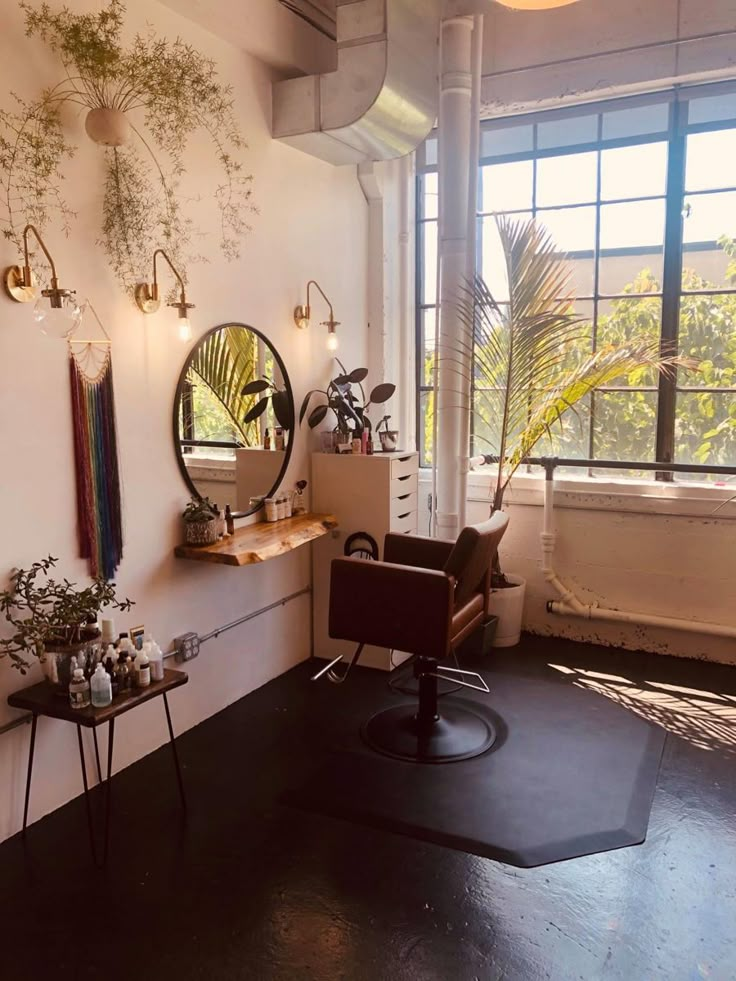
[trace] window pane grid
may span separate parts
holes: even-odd
[[[724,165],[707,170],[690,167],[689,178],[672,188],[669,180],[673,144],[704,133],[700,158],[711,158],[708,140],[721,139],[721,146],[736,146],[736,98],[732,118],[688,125],[686,108],[669,103],[669,128],[637,133],[647,113],[610,112],[588,107],[588,116],[573,127],[580,136],[595,118],[597,137],[565,146],[550,145],[563,125],[550,128],[542,114],[527,126],[531,148],[511,153],[483,153],[480,161],[478,227],[478,265],[485,277],[484,259],[494,265],[486,226],[498,213],[517,218],[534,217],[552,226],[551,233],[571,263],[576,307],[589,327],[587,349],[594,352],[601,344],[658,337],[663,329],[662,310],[668,302],[672,323],[672,278],[665,284],[664,265],[672,242],[665,237],[665,204],[668,209],[667,228],[671,228],[672,203],[678,198],[683,212],[682,283],[673,293],[680,305],[680,352],[709,364],[691,377],[681,369],[671,382],[675,459],[693,462],[735,460],[736,448],[736,219],[736,184],[717,179]],[[633,383],[602,386],[589,396],[580,413],[585,442],[565,436],[562,455],[656,460],[660,434],[657,417],[663,383],[641,373],[627,377]],[[523,185],[523,170],[507,171],[516,200],[515,206],[502,186],[490,187],[499,165],[531,165],[528,198],[517,197]],[[431,417],[432,387],[424,383],[418,389],[427,418]],[[434,305],[424,293],[417,318],[433,317]],[[474,397],[495,397],[502,389],[474,385]],[[483,126],[484,148],[503,124]],[[595,196],[585,188],[591,164],[594,160]],[[607,138],[606,120],[615,118],[616,136]],[[437,222],[418,213],[418,226]],[[688,229],[687,203],[696,216]],[[429,354],[418,328],[423,358]],[[424,439],[419,438],[425,462],[427,455]],[[573,442],[578,453],[564,452]],[[423,173],[436,173],[437,167],[427,167]],[[624,431],[629,442],[617,437]]]

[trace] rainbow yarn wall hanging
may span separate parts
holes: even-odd
[[[88,560],[91,576],[109,579],[113,578],[122,558],[123,550],[121,499],[110,339],[94,309],[88,304],[105,336],[105,340],[76,340],[71,334],[68,339],[75,459],[79,556]]]

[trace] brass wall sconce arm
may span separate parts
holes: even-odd
[[[157,259],[159,255],[164,259],[177,279],[180,289],[179,299],[167,305],[178,309],[179,325],[179,338],[185,342],[191,340],[192,332],[187,312],[195,306],[187,301],[184,280],[164,249],[157,249],[153,255],[153,282],[137,284],[135,291],[135,301],[139,309],[146,314],[156,313],[160,307],[160,297],[157,273]]]
[[[338,340],[336,332],[336,328],[341,323],[335,320],[332,304],[319,284],[313,280],[307,282],[307,300],[306,305],[296,305],[294,312],[294,321],[297,327],[303,329],[309,326],[311,317],[310,294],[310,289],[313,285],[320,293],[327,305],[329,310],[329,316],[326,321],[320,322],[328,329],[328,337],[327,344],[328,350],[336,350],[338,346]]]
[[[179,283],[180,291],[179,300],[168,305],[178,309],[180,318],[187,318],[187,311],[194,308],[194,304],[187,302],[185,285],[181,275],[167,254],[164,249],[157,249],[153,255],[153,282],[137,284],[135,291],[135,300],[138,307],[143,313],[150,314],[157,312],[160,306],[160,298],[157,271],[157,259],[159,255],[165,260]]]
[[[17,302],[30,302],[36,299],[34,280],[30,262],[28,239],[29,233],[33,234],[45,256],[51,269],[51,276],[50,287],[41,291],[41,295],[49,300],[51,309],[62,309],[65,299],[74,298],[75,291],[60,287],[54,261],[39,232],[31,223],[24,228],[23,234],[24,266],[12,265],[6,269],[4,275],[4,283],[6,291],[9,297]]]

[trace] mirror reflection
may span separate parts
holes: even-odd
[[[228,324],[213,329],[197,343],[187,359],[178,384],[174,414],[175,442],[180,469],[192,493],[209,499],[223,509],[228,503],[236,516],[251,513],[258,508],[260,499],[273,494],[280,484],[290,456],[294,426],[293,396],[284,364],[276,351],[260,332],[244,324]]]

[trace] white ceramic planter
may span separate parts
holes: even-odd
[[[99,145],[115,147],[123,145],[129,140],[131,132],[131,125],[125,113],[121,110],[105,108],[94,108],[88,112],[85,121],[85,130],[90,139]]]
[[[507,647],[514,646],[519,643],[522,622],[526,585],[526,580],[519,576],[507,574],[506,579],[515,586],[493,590],[490,598],[489,613],[498,617],[498,623],[492,646],[497,647]]]

